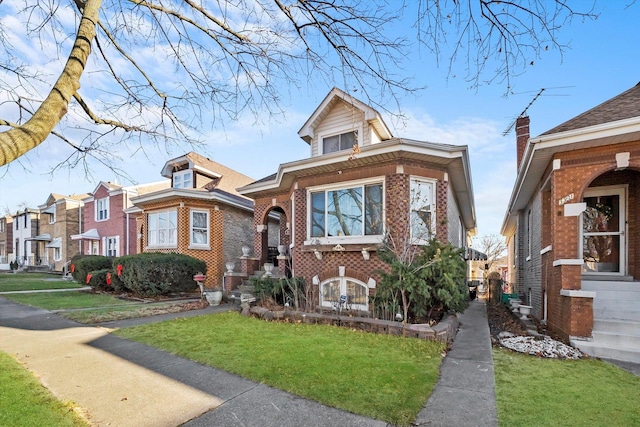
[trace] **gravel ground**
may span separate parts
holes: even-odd
[[[578,350],[559,341],[555,340],[548,336],[543,335],[535,337],[528,335],[526,328],[520,322],[512,312],[504,305],[487,302],[487,311],[492,343],[495,346],[508,348],[521,353],[533,355],[539,357],[569,359],[578,359],[584,355]]]

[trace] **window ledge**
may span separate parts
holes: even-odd
[[[145,250],[154,250],[171,249],[177,249],[177,245],[169,246],[163,245],[165,246],[147,246],[146,245]]]
[[[188,249],[193,250],[211,250],[211,247],[208,245],[190,245],[189,244]]]
[[[377,235],[375,236],[355,236],[347,237],[313,238],[309,240],[304,241],[304,246],[309,246],[314,247],[332,245],[330,246],[341,245],[360,245],[377,244],[382,243],[383,239],[383,235]]]

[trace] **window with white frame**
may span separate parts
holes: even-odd
[[[353,185],[310,192],[309,206],[310,238],[326,237],[359,236],[378,236],[383,234],[383,186],[381,182]]]
[[[62,257],[61,252],[61,248],[55,247],[57,248],[53,248],[53,251],[54,261],[61,261]]]
[[[177,247],[177,213],[174,209],[169,211],[150,213],[147,215],[148,221],[148,247]]]
[[[56,221],[56,217],[55,210],[53,210],[53,211],[49,213],[49,224],[54,224]]]
[[[109,219],[109,197],[105,198],[99,199],[95,201],[95,221],[103,221]]]
[[[346,309],[368,311],[368,302],[369,290],[367,285],[355,279],[346,277],[336,277],[325,281],[320,284],[320,305],[328,308],[337,307],[343,304],[341,308]],[[343,296],[342,303],[340,297]]]
[[[190,246],[196,247],[209,248],[209,212],[204,210],[191,210],[190,229]]]
[[[118,257],[119,255],[119,236],[114,236],[112,237],[106,237],[104,242],[105,254],[103,255],[110,257]]]
[[[191,170],[184,170],[186,171],[175,172],[173,175],[173,188],[193,188],[193,180],[192,178],[193,174]]]
[[[5,232],[5,224],[6,220],[4,219],[0,219],[0,232]]]
[[[410,182],[410,205],[411,239],[413,244],[423,244],[433,237],[435,229],[435,181],[431,180],[412,178]]]
[[[348,150],[352,149],[354,145],[358,144],[358,131],[350,131],[345,133],[337,135],[325,137],[322,138],[322,153],[325,154],[339,151]]]

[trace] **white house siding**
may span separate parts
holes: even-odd
[[[364,119],[364,113],[343,102],[337,102],[314,131],[314,137],[311,146],[312,156],[316,156],[320,155],[321,150],[319,146],[319,142],[323,136],[330,136],[347,132],[353,130],[358,130],[359,134],[359,138],[362,138],[362,145],[367,145],[371,144],[370,132],[368,124]]]
[[[462,235],[463,237],[465,233],[461,233],[461,228],[460,213],[452,185],[449,182],[447,198],[447,218],[448,240],[451,244],[457,247],[464,247],[464,242],[460,240]]]
[[[519,275],[519,281],[518,292],[524,297],[523,301],[533,306],[532,313],[536,318],[541,318],[542,312],[541,269],[541,228],[542,207],[541,194],[538,192],[531,201],[526,210],[522,212],[520,225],[522,240],[522,255],[520,259],[521,268],[519,269],[523,274]],[[529,236],[527,230],[528,212],[531,211],[531,242],[529,242]],[[527,300],[531,295],[531,301]],[[529,254],[529,243],[531,250]]]

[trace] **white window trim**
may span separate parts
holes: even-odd
[[[340,130],[325,133],[318,136],[318,155],[338,153],[342,152],[347,154],[348,150],[342,150],[334,152],[328,153],[324,153],[324,146],[323,142],[324,138],[327,138],[335,136],[340,135],[353,131],[357,132],[357,143],[359,147],[363,147],[363,128],[362,124],[352,127],[346,127]]]
[[[532,218],[533,218],[532,213],[532,209],[529,209],[527,215],[527,241],[528,245],[527,248],[527,254],[526,261],[530,261],[531,260],[532,250],[532,239],[533,235]]]
[[[331,245],[342,244],[372,244],[383,243],[386,226],[385,196],[386,192],[386,185],[384,177],[380,176],[360,180],[348,181],[333,184],[307,187],[306,196],[306,203],[307,207],[306,212],[307,232],[306,234],[307,240],[304,241],[304,245],[333,244]],[[383,233],[379,235],[343,236],[319,237],[311,237],[311,217],[310,213],[311,205],[311,193],[325,191],[329,191],[368,185],[373,184],[382,184],[382,199]]]
[[[190,212],[189,238],[189,249],[207,250],[211,250],[210,243],[210,236],[211,232],[210,228],[210,223],[211,219],[209,210],[199,209],[191,209]],[[202,213],[206,214],[206,220],[207,228],[206,226],[207,234],[206,232],[207,240],[207,244],[198,244],[193,242],[193,213]]]
[[[119,236],[108,236],[103,238],[103,255],[106,256],[110,256],[108,255],[109,249],[109,240],[115,240],[115,253],[114,257],[119,257],[120,255],[119,240]]]
[[[53,255],[54,261],[61,261],[62,259],[62,252],[61,248],[54,248],[53,251]]]
[[[430,238],[435,237],[437,234],[436,226],[437,204],[436,196],[437,192],[437,186],[438,180],[436,179],[417,176],[410,176],[409,189],[410,196],[409,205],[409,230],[411,243],[415,245],[424,245],[429,243]],[[418,181],[432,184],[432,195],[431,193],[432,206],[430,210],[431,214],[431,226],[430,232],[433,234],[427,239],[413,236],[413,231],[411,221],[412,207],[413,203],[411,199],[412,184],[414,181]]]
[[[193,170],[191,169],[185,169],[187,170],[183,170],[176,172],[173,173],[172,182],[172,188],[194,188],[194,184],[193,181],[194,179],[193,174]],[[189,187],[184,187],[184,177],[185,175],[189,175],[191,184]],[[177,176],[181,177],[181,181],[182,185],[180,187],[176,187],[176,177],[179,177]]]
[[[94,202],[94,218],[96,222],[101,222],[109,220],[110,216],[110,198],[108,197],[103,197],[105,198],[95,199]],[[99,217],[100,208],[99,210],[100,203],[101,201],[105,201],[106,218],[101,219]]]
[[[56,218],[55,209],[54,212],[50,214],[49,215],[49,224],[54,224],[56,222]]]
[[[147,213],[147,228],[148,228],[148,215],[158,215],[162,213],[166,213],[168,214],[172,212],[176,213],[176,243],[162,244],[150,245],[148,237],[149,229],[147,231],[147,243],[146,248],[153,249],[174,249],[178,247],[178,242],[179,238],[178,233],[179,228],[178,225],[178,221],[177,210],[173,209],[157,211]]]

